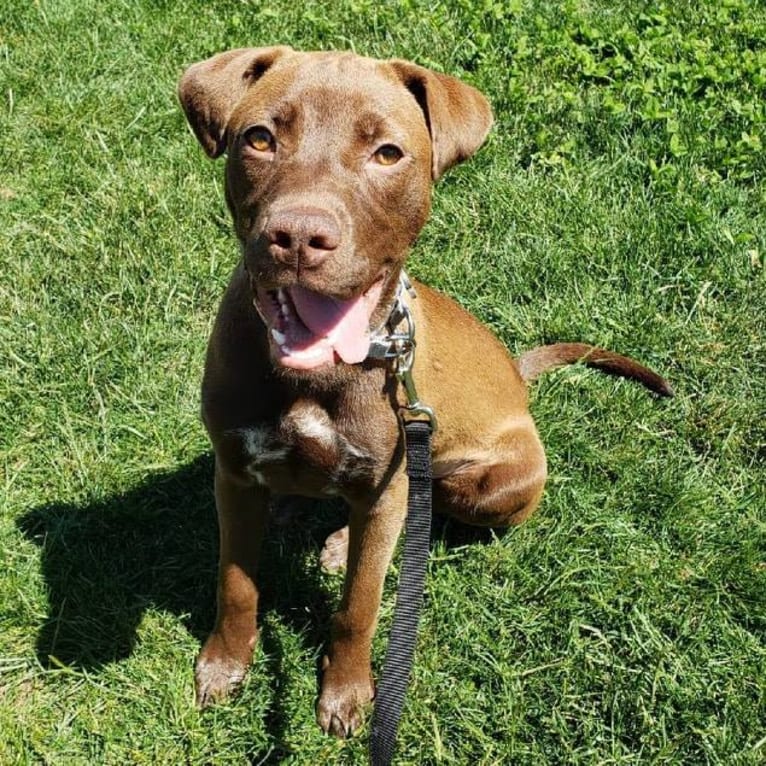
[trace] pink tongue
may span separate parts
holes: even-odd
[[[300,318],[309,330],[320,338],[331,336],[330,344],[343,361],[349,364],[361,362],[366,358],[369,347],[369,317],[365,295],[345,301],[321,295],[295,284],[289,290],[292,301]]]

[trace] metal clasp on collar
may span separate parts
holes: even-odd
[[[433,433],[437,431],[437,420],[433,409],[419,400],[412,372],[416,348],[415,333],[415,326],[411,311],[407,305],[402,302],[401,308],[405,325],[405,331],[390,335],[392,343],[388,356],[394,359],[394,372],[398,380],[403,384],[408,403],[400,408],[399,415],[404,423],[416,420],[429,420]]]

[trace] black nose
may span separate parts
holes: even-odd
[[[306,268],[312,268],[321,264],[329,254],[339,246],[341,241],[340,227],[332,214],[319,208],[307,207],[294,207],[279,211],[270,216],[264,230],[264,234],[269,243],[268,248],[273,257],[282,262]]]

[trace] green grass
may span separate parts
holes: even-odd
[[[410,58],[465,78],[483,90],[496,108],[497,124],[485,149],[436,187],[433,214],[410,260],[410,272],[453,295],[494,329],[514,352],[551,340],[587,340],[634,355],[669,376],[678,394],[662,402],[634,386],[575,367],[550,375],[534,387],[532,407],[549,454],[551,478],[542,509],[527,525],[491,540],[449,524],[435,533],[415,669],[400,734],[400,764],[753,764],[766,762],[766,192],[766,12],[758,2],[433,2],[243,3],[5,0],[0,11],[0,523],[0,762],[61,764],[366,763],[367,729],[348,743],[325,738],[314,723],[318,662],[341,580],[318,572],[318,548],[339,510],[314,511],[304,526],[271,535],[263,566],[263,639],[242,695],[234,702],[200,714],[193,706],[192,660],[213,618],[216,540],[208,446],[198,416],[198,387],[207,332],[237,251],[224,208],[221,166],[207,161],[186,127],[174,94],[183,66],[227,47],[285,42],[299,48],[353,48],[368,55]],[[379,668],[393,604],[396,564],[388,581],[375,655]]]

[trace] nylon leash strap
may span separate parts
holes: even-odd
[[[431,422],[427,420],[405,420],[406,471],[409,478],[408,509],[405,526],[405,538],[395,611],[380,683],[377,687],[373,713],[370,750],[372,766],[388,766],[392,760],[398,727],[411,670],[422,601],[430,539],[432,507]]]

